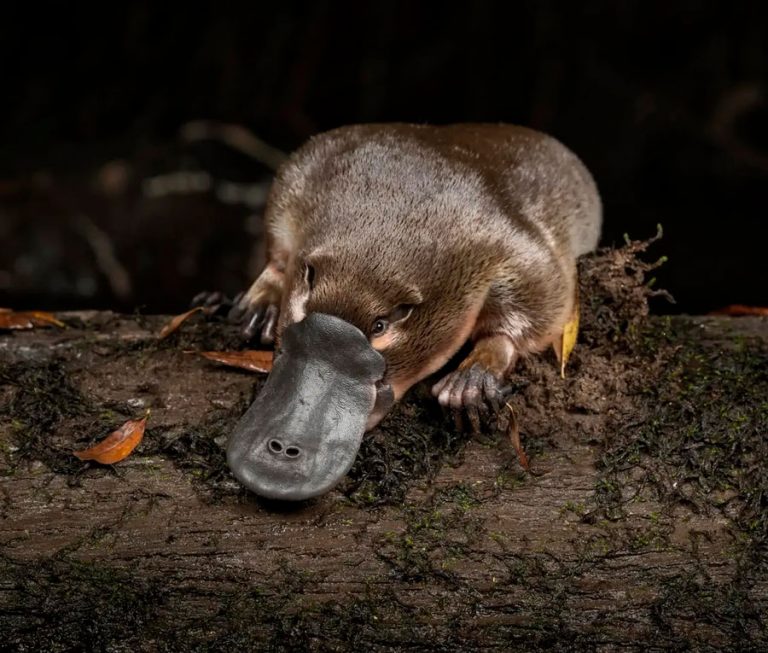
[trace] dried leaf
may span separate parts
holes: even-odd
[[[65,324],[59,320],[52,314],[48,312],[38,311],[28,311],[26,314],[35,322],[35,326],[53,325],[61,328],[65,327]]]
[[[560,366],[561,377],[565,379],[565,369],[568,361],[577,341],[579,325],[579,305],[578,288],[576,288],[574,295],[574,301],[570,317],[568,321],[564,326],[563,331],[559,338],[555,338],[552,344],[555,353]]]
[[[158,337],[160,340],[164,339],[176,331],[188,318],[197,313],[206,310],[201,305],[176,316],[163,326]]]
[[[228,366],[240,368],[255,372],[264,373],[268,373],[271,371],[273,362],[273,351],[268,351],[246,350],[244,351],[216,352],[196,352],[200,355],[210,360],[221,363]]]
[[[734,304],[708,313],[711,315],[745,316],[768,316],[768,307],[757,307],[738,304]]]
[[[560,367],[561,377],[565,379],[565,368],[568,361],[573,350],[578,336],[579,319],[578,306],[571,318],[565,326],[562,335],[561,354]]]
[[[504,402],[510,412],[509,423],[507,430],[507,434],[511,442],[517,453],[520,464],[526,471],[530,471],[529,461],[521,444],[519,426],[512,406],[508,402]]]
[[[142,440],[149,411],[147,411],[147,416],[138,420],[130,420],[126,422],[117,430],[110,434],[98,444],[88,449],[74,452],[74,455],[83,460],[94,460],[103,464],[112,464],[120,461],[129,456]]]
[[[38,327],[46,327],[51,326],[64,327],[65,325],[52,314],[47,312],[39,311],[23,311],[17,312],[7,308],[0,308],[0,330],[11,330],[30,329]]]

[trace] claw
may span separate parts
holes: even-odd
[[[467,384],[468,379],[464,374],[456,373],[455,379],[453,384],[451,387],[444,391],[448,396],[449,405],[455,410],[460,410],[464,407],[463,396],[464,390]]]
[[[234,298],[232,302],[232,306],[227,315],[228,321],[235,323],[240,322],[243,318],[247,310],[247,306],[242,306],[241,302],[244,292],[240,291]]]
[[[498,381],[494,375],[488,372],[480,364],[474,364],[469,367],[452,372],[432,386],[432,391],[442,406],[452,411],[457,429],[464,430],[464,415],[466,414],[473,433],[478,435],[481,431],[481,424],[493,415],[497,415],[501,409],[502,399]]]
[[[195,308],[204,305],[207,298],[211,293],[207,291],[202,291],[193,297],[190,303],[190,308]]]
[[[218,306],[225,302],[225,297],[223,293],[219,291],[215,291],[210,293],[205,300],[204,305],[208,307]]]
[[[461,410],[453,410],[452,412],[454,420],[454,424],[455,428],[458,432],[464,432],[464,424]]]
[[[261,327],[266,311],[266,307],[262,306],[258,306],[250,315],[245,314],[245,322],[242,331],[244,337],[249,340],[253,339]]]
[[[480,417],[478,407],[470,405],[466,409],[467,415],[469,419],[473,434],[478,435],[480,432]]]
[[[438,397],[441,395],[442,391],[450,379],[452,374],[449,374],[444,377],[434,384],[431,390],[433,396]],[[439,402],[443,405],[443,402]]]
[[[493,413],[498,414],[501,410],[501,406],[503,398],[502,390],[499,387],[498,382],[492,374],[486,372],[483,377],[483,388],[484,394],[490,403]]]
[[[194,296],[190,304],[190,308],[201,308],[205,309],[205,313],[210,316],[215,315],[221,315],[230,309],[232,303],[221,291],[203,291]]]
[[[266,308],[261,335],[261,343],[265,345],[273,344],[275,339],[275,330],[279,313],[278,306],[271,304]]]

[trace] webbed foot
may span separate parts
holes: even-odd
[[[250,341],[257,338],[264,345],[272,345],[275,341],[275,333],[279,316],[284,283],[284,274],[276,263],[269,263],[249,289],[238,297],[228,314],[228,319],[233,322],[241,324],[243,336]]]
[[[283,274],[277,270],[275,265],[269,264],[248,290],[240,293],[230,300],[222,292],[201,292],[192,299],[192,307],[203,306],[209,314],[224,315],[232,323],[242,325],[242,334],[246,341],[258,340],[262,345],[272,345],[275,340],[275,333],[279,315],[279,307],[282,294]]]
[[[190,308],[196,308],[200,307],[205,308],[208,315],[226,315],[240,296],[239,294],[234,300],[229,298],[223,293],[219,291],[204,291],[197,294],[190,303]]]
[[[247,297],[244,297],[232,307],[228,314],[228,319],[233,322],[241,324],[243,337],[250,342],[258,337],[259,342],[264,345],[270,345],[274,343],[276,326],[279,315],[279,307],[275,304],[253,304],[246,301]]]
[[[481,419],[487,419],[493,416],[501,416],[501,410],[503,406],[503,390],[500,380],[479,363],[474,363],[467,367],[463,366],[447,375],[432,387],[432,392],[444,408],[450,409],[453,413],[459,429],[463,429],[462,416],[465,412],[471,424],[473,433],[480,433]]]

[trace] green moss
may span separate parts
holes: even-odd
[[[163,589],[163,584],[143,581],[122,570],[109,566],[55,558],[27,565],[0,558],[0,577],[15,589],[14,595],[19,602],[0,612],[0,626],[4,639],[3,645],[12,650],[43,650],[53,652],[80,649],[87,644],[90,650],[122,650],[114,648],[122,642],[137,638],[163,609],[167,593]]]
[[[600,460],[600,477],[596,486],[595,501],[602,515],[612,519],[622,518],[626,500],[621,491],[628,481],[628,471],[635,469],[633,485],[650,487],[656,499],[667,505],[683,503],[702,513],[718,511],[728,518],[734,527],[748,534],[753,552],[765,551],[768,544],[768,469],[762,462],[768,459],[768,349],[760,340],[743,338],[725,348],[702,338],[700,329],[681,320],[665,319],[649,325],[638,344],[638,364],[652,370],[656,359],[662,358],[665,364],[638,389],[647,411],[642,420],[632,415],[632,423],[614,423]]]
[[[480,505],[481,501],[477,496],[475,490],[471,487],[464,483],[460,483],[440,490],[435,495],[434,501],[437,505],[444,504],[453,504],[462,512],[466,512]]]
[[[215,502],[228,495],[245,495],[247,491],[234,481],[226,463],[225,451],[221,444],[233,429],[240,416],[246,409],[251,397],[244,396],[229,409],[212,411],[205,421],[199,423],[152,429],[152,444],[145,449],[147,455],[160,454],[172,461],[174,465],[190,475],[195,487],[203,498]]]
[[[57,360],[43,363],[18,363],[0,368],[0,384],[10,386],[12,390],[10,401],[0,406],[0,415],[11,422],[13,444],[17,449],[12,457],[7,456],[8,468],[11,473],[22,460],[40,460],[49,468],[60,474],[74,475],[83,465],[73,457],[70,450],[64,451],[58,443],[58,431],[62,424],[78,419],[81,426],[90,427],[104,422],[93,405],[72,385],[63,366]]]
[[[432,479],[445,463],[452,462],[471,436],[467,433],[458,433],[432,398],[426,396],[397,405],[393,411],[373,433],[365,437],[353,467],[340,488],[347,498],[355,505],[369,507],[386,504],[398,504],[402,502],[410,486],[418,479]]]

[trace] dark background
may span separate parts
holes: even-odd
[[[341,2],[220,4],[216,8],[137,1],[121,5],[5,3],[0,16],[0,89],[0,306],[47,308],[105,307],[170,312],[181,310],[198,289],[222,289],[232,294],[246,285],[259,266],[252,247],[259,239],[261,202],[271,174],[266,166],[213,139],[188,143],[178,139],[179,129],[190,120],[206,119],[243,125],[273,146],[289,152],[313,133],[347,123],[374,121],[454,122],[501,121],[525,124],[554,134],[582,157],[596,178],[605,202],[604,245],[653,235],[661,222],[665,235],[650,256],[669,256],[657,282],[675,295],[678,305],[656,304],[656,311],[704,312],[733,303],[766,305],[765,202],[768,177],[768,12],[757,2],[556,2],[492,3]],[[209,180],[204,188],[178,188],[152,195],[147,181],[181,172]],[[251,199],[239,200],[221,190],[233,183]]]

